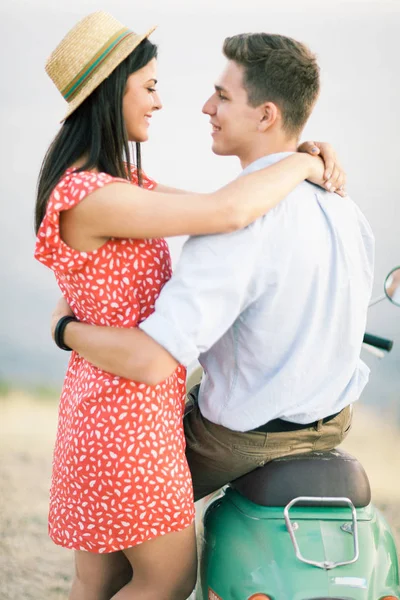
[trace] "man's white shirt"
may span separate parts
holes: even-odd
[[[155,312],[140,324],[140,328],[168,350],[179,362],[188,365],[198,358],[205,371],[199,394],[199,405],[204,418],[236,431],[248,431],[277,417],[298,423],[309,423],[339,411],[359,397],[368,380],[369,368],[359,359],[373,279],[374,238],[367,220],[351,199],[339,197],[305,181],[273,209],[246,228],[234,233],[191,237],[185,244],[172,278],[164,287],[156,303]],[[250,173],[281,160],[291,153],[264,156],[247,167],[242,174]]]

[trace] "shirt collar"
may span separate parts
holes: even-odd
[[[283,159],[295,153],[293,152],[279,152],[281,153],[276,153],[264,156],[256,160],[250,164],[242,171],[241,175],[245,175],[256,171],[278,162]]]

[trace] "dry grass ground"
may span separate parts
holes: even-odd
[[[47,536],[47,507],[52,448],[55,434],[57,408],[54,401],[42,401],[14,393],[0,400],[0,600],[66,600],[68,592],[72,569],[72,553],[54,545]],[[360,405],[356,410],[354,427],[344,447],[359,458],[368,472],[374,492],[375,502],[382,507],[397,536],[400,545],[400,488],[399,473],[400,441],[399,430],[387,419]]]

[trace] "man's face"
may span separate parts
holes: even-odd
[[[262,115],[262,107],[251,107],[248,103],[247,91],[243,86],[243,67],[234,61],[229,61],[215,85],[215,91],[202,108],[203,113],[209,115],[213,129],[212,134],[213,139],[212,150],[216,155],[235,155],[240,157],[248,153],[259,134],[259,126]]]

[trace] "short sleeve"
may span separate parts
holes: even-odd
[[[190,237],[183,246],[181,254],[171,279],[165,284],[155,304],[155,311],[138,326],[162,346],[180,363],[188,366],[202,354],[207,351],[226,333],[245,310],[258,299],[265,286],[258,267],[260,260],[263,237],[260,219],[246,228],[230,233]]]
[[[73,207],[94,191],[116,181],[129,182],[123,179],[117,179],[105,173],[85,172],[73,172],[65,176],[54,189],[49,199],[45,216],[38,231],[34,255],[36,259],[53,270],[65,273],[81,269],[87,261],[88,253],[79,251],[71,248],[60,238],[60,213]]]

